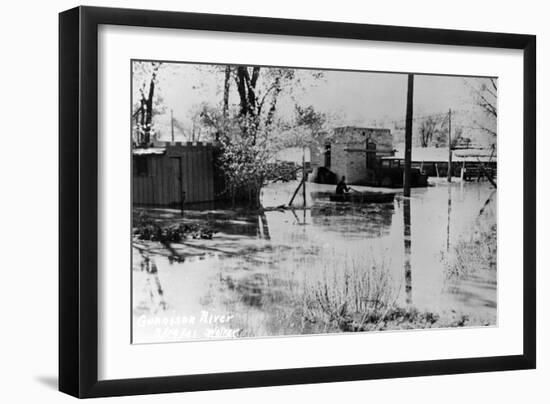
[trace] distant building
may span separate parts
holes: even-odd
[[[486,146],[470,145],[470,149],[462,145],[452,150],[452,176],[461,177],[467,180],[482,179],[484,178],[480,170],[481,164],[492,178],[496,178],[497,164],[497,159],[496,148],[491,148]],[[447,176],[449,153],[448,147],[413,147],[411,153],[412,168],[417,168],[427,175],[435,177],[443,177]],[[382,157],[382,165],[386,167],[402,166],[404,159],[404,145],[397,145],[394,156]]]
[[[335,174],[338,180],[344,175],[349,184],[373,184],[377,182],[376,174],[378,162],[383,157],[394,155],[392,135],[390,129],[380,128],[368,128],[352,126],[337,127],[324,138],[319,147],[311,147],[311,167],[313,171],[313,179],[324,174],[327,170]],[[322,182],[332,182],[330,181],[318,181]]]

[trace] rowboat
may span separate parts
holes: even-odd
[[[323,198],[327,198],[333,202],[365,203],[384,203],[393,202],[395,193],[382,192],[364,191],[362,192],[356,191],[342,194],[338,194],[331,192],[318,192],[317,197]]]

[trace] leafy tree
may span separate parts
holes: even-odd
[[[290,147],[295,147],[318,146],[327,134],[327,127],[330,117],[325,113],[317,111],[313,106],[302,106],[295,103],[294,110],[294,115],[292,119],[287,121],[280,120],[275,122],[278,130],[277,136],[273,138],[274,145],[280,149]]]
[[[203,118],[219,131],[219,140],[222,146],[220,158],[221,167],[225,175],[230,194],[233,199],[238,198],[248,199],[251,203],[259,207],[261,188],[266,184],[267,178],[273,176],[280,168],[274,160],[274,156],[282,144],[280,137],[285,128],[283,122],[276,117],[279,99],[283,93],[289,94],[298,86],[300,79],[296,70],[288,68],[267,68],[255,66],[232,65],[224,67],[224,78],[222,108],[221,114],[208,111]],[[230,107],[230,94],[231,82],[235,87],[239,99],[233,112]],[[318,73],[313,72],[313,78],[319,77]],[[300,125],[306,125],[305,120]]]
[[[241,66],[231,66],[230,72],[234,80],[239,97],[239,111],[238,116],[243,135],[252,137],[252,144],[255,144],[259,131],[271,131],[277,107],[277,103],[280,95],[285,89],[290,90],[292,84],[296,77],[296,70],[288,68],[263,68],[256,66],[251,67],[239,65]]]
[[[222,152],[219,158],[219,162],[226,179],[229,195],[235,203],[236,198],[247,200],[255,207],[261,206],[260,199],[261,188],[265,185],[266,180],[271,173],[273,169],[271,162],[273,155],[263,142],[259,142],[251,136],[239,136],[243,132],[239,132],[234,136],[221,138]]]
[[[304,140],[304,144],[312,143],[318,140],[318,138],[326,132],[326,128],[325,126],[328,120],[327,114],[315,110],[313,106],[310,105],[302,108],[300,105],[295,105],[295,115],[296,125],[298,129],[304,129],[308,135]]]
[[[223,117],[218,107],[212,105],[206,102],[201,102],[192,106],[190,112],[190,117],[191,125],[188,138],[191,141],[211,141],[215,140],[218,133],[223,130]]]

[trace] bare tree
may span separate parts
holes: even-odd
[[[429,146],[433,140],[436,131],[436,127],[438,123],[434,118],[428,117],[421,122],[419,129],[420,141],[421,147],[425,148]]]
[[[139,88],[139,100],[137,104],[134,108],[133,116],[135,121],[136,129],[136,137],[135,142],[137,146],[147,146],[152,141],[155,88],[157,83],[157,77],[159,69],[163,63],[159,62],[144,62],[138,61],[133,64],[134,83],[142,82]]]
[[[498,113],[497,108],[498,82],[496,78],[481,78],[476,80],[473,82],[467,82],[470,88],[473,96],[475,105],[479,107],[483,113],[484,119],[475,121],[476,126],[483,131],[496,138],[497,117]]]
[[[223,115],[224,121],[227,121],[228,117],[229,107],[229,93],[230,87],[231,71],[232,69],[230,65],[226,65],[225,67],[224,76],[224,82],[223,105]]]

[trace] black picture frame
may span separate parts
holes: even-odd
[[[96,397],[314,383],[525,369],[533,369],[536,365],[536,97],[536,36],[526,35],[313,21],[176,12],[86,7],[78,7],[59,14],[59,295],[59,390],[77,397]],[[288,369],[98,381],[98,138],[98,28],[100,24],[162,28],[186,29],[394,42],[518,49],[523,51],[524,69],[523,86],[523,143],[524,153],[523,224],[523,353],[519,355],[489,357]]]

